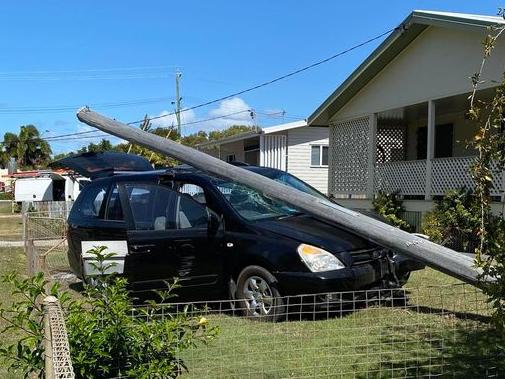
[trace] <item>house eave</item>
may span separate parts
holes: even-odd
[[[371,80],[403,50],[425,30],[431,26],[440,26],[471,29],[484,29],[497,24],[504,24],[505,20],[498,17],[467,15],[454,13],[422,11],[413,11],[352,73],[312,114],[308,118],[308,126],[328,125],[331,118]]]
[[[229,143],[235,142],[246,139],[258,136],[264,132],[259,127],[257,131],[253,131],[242,133],[232,136],[220,139],[199,144],[196,145],[197,148],[202,149],[214,147],[224,144]]]

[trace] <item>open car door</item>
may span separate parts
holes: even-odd
[[[147,159],[137,155],[118,152],[101,152],[97,153],[89,152],[63,158],[50,164],[50,168],[63,168],[70,169],[83,176],[92,179],[103,176],[113,175],[114,173],[127,172],[152,171],[153,168]]]

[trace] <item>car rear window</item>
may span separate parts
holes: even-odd
[[[103,214],[102,210],[104,206],[104,202],[108,187],[108,184],[98,183],[100,184],[90,185],[83,195],[82,199],[79,205],[79,213],[81,217],[90,218],[103,218]]]
[[[120,221],[124,220],[122,207],[121,204],[117,184],[112,190],[110,194],[107,206],[106,215],[106,220]]]

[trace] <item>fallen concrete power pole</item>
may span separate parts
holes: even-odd
[[[301,210],[339,226],[381,246],[386,247],[423,262],[431,267],[468,283],[475,285],[479,284],[478,277],[481,271],[474,267],[473,259],[462,254],[406,232],[359,213],[307,194],[257,174],[232,165],[197,150],[182,145],[103,116],[84,107],[76,114],[79,120],[98,129],[128,141],[145,147],[162,154],[173,157],[194,167],[210,173],[254,188],[271,197],[282,200]]]

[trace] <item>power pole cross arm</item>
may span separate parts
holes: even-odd
[[[252,187],[273,198],[283,200],[301,210],[367,239],[372,242],[423,262],[433,268],[473,285],[479,285],[478,275],[482,272],[474,266],[473,259],[462,254],[429,241],[362,214],[305,193],[252,172],[232,165],[199,151],[127,125],[99,114],[83,107],[77,114],[79,120],[98,129],[136,144],[144,146],[159,153],[173,157],[194,167],[218,176]]]

